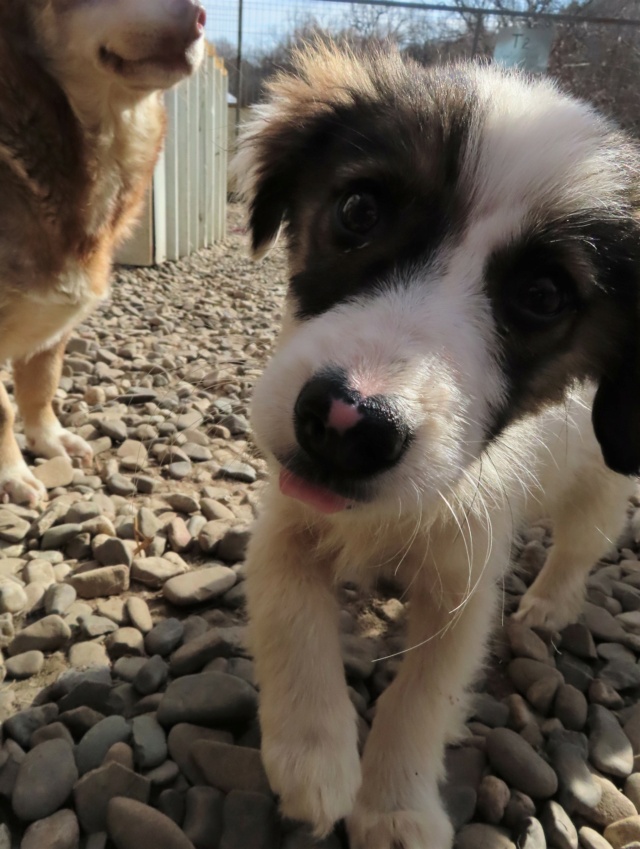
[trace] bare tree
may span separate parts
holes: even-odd
[[[579,17],[592,16],[619,18],[638,18],[638,5],[632,0],[589,0],[583,4],[574,4],[573,9],[578,13],[575,22],[558,25],[550,60],[549,73],[558,80],[564,88],[593,103],[618,121],[621,126],[638,136],[640,135],[640,88],[637,83],[640,78],[640,27],[582,23]]]
[[[309,15],[295,15],[280,40],[268,49],[248,51],[242,65],[242,106],[260,99],[264,80],[277,69],[289,67],[292,49],[304,41],[316,38],[326,38],[359,46],[392,42],[403,52],[425,65],[475,55],[492,56],[496,33],[503,26],[513,24],[513,18],[486,15],[467,10],[484,8],[485,0],[454,0],[451,13],[393,9],[375,4],[355,4],[341,9],[331,21],[326,18],[321,22]],[[527,12],[527,17],[517,19],[526,25],[535,22],[539,13],[552,13],[558,10],[575,15],[575,22],[556,24],[549,71],[568,90],[596,104],[617,119],[621,125],[640,136],[640,28],[590,24],[582,19],[590,16],[638,18],[637,0],[574,0],[570,6],[562,5],[567,0],[493,0],[495,9]],[[230,75],[230,90],[237,95],[236,47],[223,40],[216,45],[219,53],[227,62]]]
[[[398,44],[403,41],[407,24],[407,16],[396,10],[381,6],[357,4],[352,4],[345,22],[345,30],[351,33],[354,40],[364,44],[371,42],[390,42]]]

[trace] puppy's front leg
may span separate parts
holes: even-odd
[[[445,743],[459,733],[466,706],[465,692],[482,659],[485,640],[490,626],[496,592],[492,580],[485,585],[479,585],[462,609],[453,612],[458,605],[453,594],[441,595],[438,586],[423,588],[412,596],[407,650],[398,677],[378,701],[374,723],[363,756],[363,782],[349,826],[352,849],[452,849],[453,829],[440,797],[438,783],[442,779]],[[444,561],[443,572],[449,567]]]
[[[586,579],[593,565],[615,544],[623,527],[627,500],[632,495],[635,484],[632,480],[607,469],[601,464],[593,464],[565,486],[561,497],[550,509],[554,527],[554,542],[544,567],[521,600],[519,609],[513,618],[530,627],[541,627],[559,631],[578,618],[584,603]]]
[[[339,643],[337,604],[332,591],[330,565],[316,551],[312,534],[302,526],[291,525],[291,518],[275,504],[257,524],[249,549],[247,587],[252,647],[260,690],[260,714],[263,761],[273,789],[281,797],[281,809],[286,816],[311,823],[318,837],[328,833],[335,822],[351,811],[360,780],[355,711],[348,696]]]

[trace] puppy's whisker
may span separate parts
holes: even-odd
[[[394,573],[397,576],[417,537],[421,528],[421,511],[416,517],[413,531],[403,550],[395,568]]]

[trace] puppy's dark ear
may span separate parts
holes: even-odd
[[[232,169],[237,181],[238,191],[249,205],[249,221],[254,255],[263,255],[274,243],[282,226],[289,219],[299,177],[308,169],[313,167],[312,139],[316,137],[324,118],[331,118],[339,109],[351,104],[358,98],[376,95],[371,62],[365,64],[349,51],[318,39],[293,52],[291,69],[277,73],[265,86],[266,102],[255,108],[253,120],[248,123],[242,134]]]
[[[592,413],[592,420],[595,434],[600,444],[606,465],[611,469],[624,475],[635,475],[640,473],[640,341],[638,337],[640,330],[636,330],[635,334],[630,338],[622,359],[615,370],[601,378],[594,402]]]
[[[601,373],[592,411],[592,422],[606,465],[614,471],[624,475],[640,475],[640,185],[634,182],[631,198],[631,214],[612,221],[611,238],[602,241],[607,250],[601,253],[605,261],[603,278],[611,306],[616,316],[610,323],[603,314],[603,328],[607,327],[607,340],[610,352],[614,357]]]
[[[238,152],[232,163],[231,170],[239,194],[247,204],[249,215],[248,220],[253,257],[260,259],[275,243],[288,210],[291,184],[290,164],[284,140],[279,144],[277,138],[278,126],[274,118],[260,117],[251,123],[240,139]]]
[[[313,133],[319,108],[305,99],[309,97],[309,83],[295,73],[280,73],[267,87],[268,100],[254,108],[252,120],[247,123],[239,139],[238,152],[232,164],[232,174],[235,178],[238,192],[247,205],[253,257],[258,259],[265,255],[275,243],[282,228],[289,218],[300,169],[309,168],[308,159],[304,154],[309,138]]]
[[[249,203],[249,224],[253,257],[257,259],[265,255],[276,242],[281,229],[286,220],[290,204],[292,187],[291,182],[291,172],[277,163],[273,163],[272,167],[265,166],[264,173],[258,180]],[[292,162],[289,167],[293,168]]]

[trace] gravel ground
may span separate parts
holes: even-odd
[[[304,849],[346,846],[342,831],[316,844],[302,825],[280,820],[260,762],[252,663],[244,647],[244,552],[264,468],[248,440],[247,405],[254,381],[272,347],[284,293],[285,265],[278,251],[257,267],[246,256],[238,208],[231,206],[228,242],[173,265],[151,270],[118,270],[111,301],[79,329],[69,346],[58,402],[62,421],[92,443],[97,459],[91,470],[73,469],[65,460],[35,462],[36,473],[49,489],[49,502],[38,510],[0,506],[0,759],[0,849]],[[629,505],[629,523],[623,539],[591,576],[583,619],[560,634],[539,633],[508,622],[508,616],[544,561],[552,536],[544,523],[527,530],[517,555],[518,570],[504,582],[504,623],[493,639],[491,661],[481,682],[466,738],[448,753],[448,782],[444,791],[458,831],[457,849],[639,849],[640,841],[640,633],[640,497]],[[390,594],[362,598],[353,587],[341,587],[344,663],[364,742],[380,694],[396,673],[401,658],[375,661],[401,649],[405,606]]]

